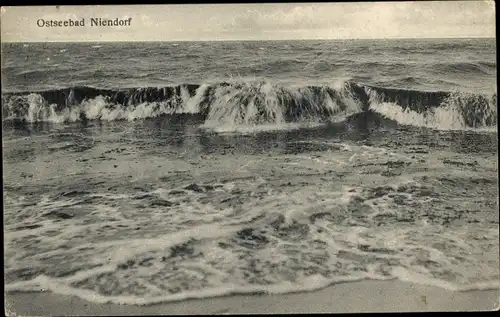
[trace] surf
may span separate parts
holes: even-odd
[[[7,92],[2,94],[2,121],[14,121],[27,123],[44,122],[61,123],[93,120],[104,121],[124,120],[129,121],[179,114],[188,114],[201,116],[204,122],[201,127],[223,130],[242,130],[242,127],[268,127],[272,129],[278,127],[294,126],[298,124],[313,125],[335,122],[366,111],[372,111],[402,125],[411,125],[446,130],[479,129],[496,129],[496,93],[489,95],[460,92],[408,90],[371,86],[349,81],[327,85],[290,86],[263,81],[236,81],[205,84],[184,84],[161,87],[144,87],[113,89],[105,89],[83,86],[41,91]]]

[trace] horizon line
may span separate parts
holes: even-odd
[[[60,40],[38,41],[33,41],[29,40],[25,41],[0,41],[1,44],[8,43],[115,43],[119,42],[123,43],[146,42],[254,42],[277,41],[334,41],[357,40],[428,40],[451,39],[496,39],[496,36],[466,36],[462,37],[392,37],[370,38],[328,38],[308,39],[309,38],[286,39],[211,39],[206,40],[202,39],[193,40],[189,39],[171,40],[173,39],[157,40],[81,40]]]

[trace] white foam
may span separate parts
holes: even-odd
[[[451,98],[438,107],[434,108],[422,113],[420,113],[410,110],[409,108],[405,109],[395,103],[379,102],[374,97],[371,98],[370,109],[375,111],[380,114],[389,119],[394,120],[401,124],[443,130],[469,130],[489,132],[493,132],[497,131],[497,126],[486,126],[485,122],[480,123],[480,127],[469,127],[466,123],[460,107],[465,107],[463,103],[466,102],[457,98]]]
[[[226,236],[232,232],[236,231],[237,228],[223,227],[219,224],[204,224],[192,228],[151,238],[139,239],[132,239],[113,241],[109,241],[89,244],[88,246],[100,249],[109,248],[111,247],[109,257],[113,263],[118,263],[131,257],[136,254],[143,253],[149,251],[168,248],[175,245],[183,243],[193,237],[200,239],[211,239],[223,236]]]
[[[337,102],[330,97],[325,87],[318,92],[307,87],[283,87],[273,85],[267,82],[257,83],[244,81],[241,85],[218,86],[215,88],[213,100],[206,120],[202,127],[218,132],[228,132],[249,133],[258,131],[287,130],[305,127],[309,128],[320,125],[319,121],[328,118],[320,118],[308,117],[308,110],[294,123],[285,122],[285,114],[288,105],[294,104],[301,105],[305,99],[313,111],[328,109],[332,115],[329,121],[341,121],[348,115],[360,111],[360,106],[347,93],[343,97],[345,102],[348,106],[346,110],[341,110]],[[316,102],[317,93],[323,94],[323,102]],[[246,99],[246,106],[242,101]]]
[[[333,279],[327,279],[321,276],[315,275],[307,278],[297,284],[286,281],[279,284],[267,285],[247,285],[229,284],[217,287],[204,288],[203,290],[190,291],[163,296],[144,297],[132,296],[106,296],[87,289],[81,289],[72,287],[63,282],[47,277],[40,277],[35,280],[5,285],[6,291],[44,291],[49,290],[56,294],[75,296],[88,301],[101,304],[108,303],[132,305],[149,305],[157,303],[177,301],[189,299],[206,298],[239,294],[263,293],[272,294],[278,294],[309,291],[320,289],[335,283],[346,282],[351,282],[366,279],[365,276],[354,277],[352,276],[341,277]]]
[[[225,183],[217,193],[211,192],[196,193],[187,191],[186,196],[165,196],[168,190],[160,188],[150,192],[180,203],[169,208],[148,210],[147,214],[137,213],[119,224],[138,224],[144,218],[148,229],[136,235],[114,235],[105,237],[88,235],[92,239],[70,240],[71,234],[89,232],[102,225],[68,226],[55,238],[50,247],[27,259],[24,254],[16,255],[11,263],[32,261],[36,267],[37,261],[50,260],[50,255],[73,257],[87,247],[93,249],[88,251],[89,263],[103,266],[79,272],[75,275],[59,279],[43,276],[31,281],[8,284],[6,290],[35,290],[46,289],[63,294],[72,294],[91,301],[133,304],[148,304],[157,302],[261,291],[283,293],[317,289],[335,282],[362,279],[388,279],[395,278],[457,290],[493,288],[497,286],[494,258],[499,253],[482,251],[470,236],[472,225],[464,229],[446,228],[429,223],[424,231],[416,224],[392,224],[370,228],[370,221],[361,224],[354,216],[340,222],[317,218],[312,225],[309,217],[316,212],[344,213],[343,209],[356,197],[365,198],[364,204],[379,212],[396,215],[401,212],[388,195],[378,201],[378,211],[370,202],[365,186],[386,186],[386,183],[372,184],[371,179],[361,187],[339,181],[319,183],[315,185],[282,187],[261,178],[257,183],[248,180]],[[145,288],[146,294],[134,296],[104,296],[91,291],[69,287],[70,283],[84,280],[95,276],[98,284],[107,283],[108,278],[121,284],[131,281]],[[179,272],[186,273],[196,281],[206,278],[206,288],[169,295],[157,284],[147,278],[163,270],[164,274],[158,283],[170,283],[170,278]],[[177,273],[170,273],[164,262],[159,260],[170,248],[193,240],[194,250],[203,252],[203,256],[192,259],[185,257],[176,258]],[[276,216],[285,216],[284,227],[295,222],[309,226],[307,237],[292,241],[278,234],[270,233],[269,224],[275,221]],[[234,208],[220,210],[204,199],[213,194],[222,199],[236,188],[246,193],[259,191],[262,195],[252,196]],[[279,273],[266,273],[266,281],[271,285],[252,285],[242,275],[251,259],[258,259],[262,269],[267,270],[273,265],[281,265]],[[268,239],[261,249],[249,249],[240,245],[236,232],[249,227],[254,228]],[[308,277],[300,270],[313,263],[309,257],[320,256],[325,260],[318,265],[329,273],[339,264],[338,278],[332,279],[319,275]],[[317,159],[306,155],[292,156],[301,162],[300,167],[309,162],[320,168],[326,163],[335,162],[330,156],[347,159],[351,153],[336,151],[322,154]],[[143,259],[152,256],[153,266],[117,270],[117,265],[129,260]],[[389,153],[374,147],[352,146],[348,149],[357,153],[370,152],[386,160]],[[193,220],[198,223],[202,221],[215,222],[184,230],[179,224]],[[451,282],[431,276],[444,273],[448,269],[458,277]],[[498,236],[498,227],[480,233],[493,242]],[[407,176],[391,186],[395,190],[402,184],[411,183],[418,187],[418,183]],[[453,246],[439,251],[432,244],[438,240]],[[66,243],[74,248],[49,251],[54,245]],[[136,196],[98,195],[111,200]],[[453,263],[455,255],[465,255],[459,265]],[[493,282],[485,281],[476,283],[477,278],[492,278]],[[314,239],[321,240],[321,248],[315,249]],[[230,244],[229,248],[218,247],[219,242]],[[283,277],[287,278],[288,271],[291,277],[289,282],[282,282]],[[106,279],[99,280],[98,275],[106,272]],[[350,254],[345,257],[339,256],[340,250]],[[338,168],[352,170],[352,166],[343,166]],[[265,195],[271,186],[276,190]],[[121,207],[119,213],[130,212]],[[44,206],[51,206],[46,200]],[[290,266],[295,262],[300,266]],[[127,227],[124,232],[131,233]],[[477,272],[483,276],[474,276]]]
[[[189,93],[184,89],[180,90],[185,93],[183,93],[183,98],[186,102],[184,109],[186,113],[197,113],[200,111],[199,106],[209,86],[210,85],[204,84],[199,87],[198,87],[195,94],[196,95],[191,98],[189,97]]]
[[[92,99],[84,100],[81,104],[73,106],[56,111],[57,104],[46,105],[46,102],[41,95],[33,93],[23,97],[28,104],[28,111],[24,118],[27,122],[38,122],[43,121],[56,123],[75,122],[80,120],[80,114],[83,113],[87,119],[92,120],[98,119],[105,121],[125,120],[132,121],[139,119],[143,119],[167,114],[182,113],[194,113],[198,111],[196,98],[200,98],[199,93],[192,98],[190,98],[186,88],[181,88],[181,105],[171,105],[168,101],[162,102],[141,103],[136,105],[130,105],[126,106],[118,105],[111,107],[106,98],[102,96],[98,96]],[[186,105],[188,109],[184,109],[182,105]]]
[[[402,281],[410,282],[418,284],[434,286],[446,289],[446,290],[455,291],[483,290],[500,289],[500,280],[493,280],[469,284],[467,285],[459,285],[455,284],[445,281],[428,277],[427,275],[399,266],[392,269],[392,274]]]

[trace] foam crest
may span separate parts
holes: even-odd
[[[197,291],[192,291],[168,295],[147,297],[147,298],[135,296],[108,296],[102,295],[90,290],[75,288],[59,282],[57,280],[41,276],[35,281],[23,282],[6,286],[6,291],[44,291],[49,290],[56,294],[75,296],[88,301],[101,304],[110,303],[124,305],[148,305],[167,302],[179,301],[189,299],[198,299],[243,294],[257,294],[261,293],[270,294],[282,294],[315,290],[323,288],[335,283],[350,282],[358,281],[364,279],[363,277],[340,277],[333,280],[324,278],[320,276],[312,276],[303,281],[299,287],[293,283],[285,281],[279,284],[271,285],[248,285],[246,286],[234,284],[208,288]]]
[[[389,119],[394,120],[401,124],[444,130],[466,130],[475,129],[496,130],[497,119],[496,99],[493,95],[489,100],[483,96],[461,93],[453,93],[442,100],[438,107],[429,107],[423,110],[410,107],[402,107],[398,104],[393,102],[383,102],[378,94],[374,91],[370,91],[370,109],[380,114]]]
[[[286,126],[290,123],[314,124],[333,120],[341,114],[347,115],[361,111],[361,106],[349,93],[345,92],[343,83],[337,83],[339,90],[324,86],[290,87],[272,85],[266,82],[255,83],[245,82],[247,83],[216,87],[212,93],[212,100],[204,126],[206,128],[218,129],[227,132],[233,129],[239,131],[240,127],[269,126],[263,130],[271,130],[270,125],[277,129],[283,127],[294,128]]]
[[[216,125],[237,125],[242,124],[247,125],[272,122],[278,124],[284,123],[284,115],[275,91],[267,84],[256,86],[247,83],[237,86],[233,86],[217,87],[213,94],[213,100],[205,123],[207,126]]]
[[[181,100],[169,100],[161,102],[144,102],[136,104],[125,105],[110,103],[109,99],[103,96],[83,100],[80,104],[64,108],[54,104],[48,104],[40,94],[31,94],[19,97],[21,101],[26,103],[28,106],[24,114],[19,114],[20,109],[14,110],[8,115],[6,119],[20,119],[29,122],[50,122],[55,123],[74,122],[84,120],[94,120],[109,121],[124,120],[131,121],[148,118],[177,113],[197,113],[196,105],[191,99],[188,94],[184,92]],[[189,107],[185,110],[182,108],[185,103]]]
[[[195,94],[191,99],[189,93],[186,89],[181,90],[183,91],[183,98],[186,102],[184,109],[186,113],[192,113],[192,114],[201,112],[200,111],[200,104],[202,103],[203,99],[206,94],[209,87],[209,85],[208,84],[204,84],[197,88]]]
[[[126,120],[130,121],[176,114],[194,114],[203,118],[204,128],[226,132],[293,129],[289,124],[322,124],[334,121],[344,120],[351,116],[370,109],[402,124],[449,130],[474,129],[493,129],[497,123],[496,94],[489,96],[456,92],[430,92],[383,88],[360,85],[343,79],[332,80],[331,85],[312,85],[306,86],[286,85],[254,80],[197,85],[189,84],[156,88],[150,87],[109,90],[86,87],[79,87],[28,93],[2,93],[3,120],[18,120],[28,122],[72,122],[86,120],[100,120],[105,121]]]
[[[500,280],[494,280],[474,283],[465,285],[466,284],[459,285],[455,284],[445,281],[437,279],[429,278],[430,276],[399,266],[392,269],[392,274],[399,279],[399,280],[418,284],[434,286],[442,288],[447,290],[454,291],[486,290],[492,290],[500,288]]]

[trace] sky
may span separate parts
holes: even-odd
[[[226,40],[281,40],[304,39],[359,39],[495,37],[495,5],[493,1],[427,1],[323,3],[290,3],[220,4],[147,5],[69,6],[1,7],[1,42],[112,41],[203,41]],[[90,27],[90,18],[125,19],[132,17],[131,26],[113,27]],[[38,27],[36,22],[41,19],[46,20],[78,20],[85,19],[85,27]]]

